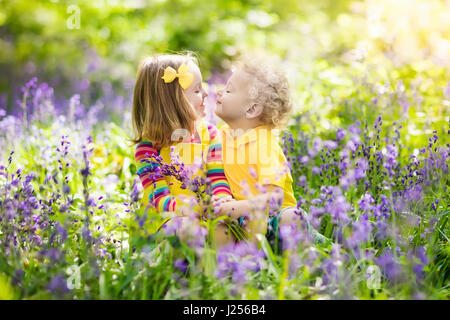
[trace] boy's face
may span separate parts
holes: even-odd
[[[235,122],[240,121],[246,118],[246,112],[250,106],[251,102],[249,95],[249,84],[252,80],[250,75],[244,71],[240,70],[236,70],[228,80],[225,88],[218,91],[217,94],[217,98],[215,114],[229,124]]]
[[[205,106],[204,101],[207,95],[207,93],[203,87],[202,82],[202,77],[199,69],[197,65],[190,60],[188,64],[189,67],[189,71],[194,75],[194,79],[191,85],[187,88],[184,91],[186,97],[200,117],[204,117],[206,115],[205,110]]]

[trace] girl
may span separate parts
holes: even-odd
[[[207,95],[202,85],[202,77],[195,58],[189,55],[161,55],[145,58],[139,66],[134,92],[132,110],[132,119],[134,134],[133,142],[136,146],[135,158],[137,169],[144,190],[143,201],[144,206],[154,206],[158,212],[176,212],[180,215],[186,217],[189,211],[187,207],[183,205],[183,199],[196,199],[195,193],[182,186],[182,182],[169,175],[160,174],[161,170],[160,166],[153,161],[149,163],[153,156],[160,156],[165,163],[171,164],[171,149],[179,156],[181,161],[188,165],[193,164],[196,157],[201,157],[206,168],[206,176],[211,182],[211,193],[216,201],[231,198],[231,193],[223,169],[221,151],[221,141],[216,128],[201,119],[205,114],[205,108],[204,101]],[[170,218],[166,218],[162,223],[171,224]],[[200,169],[196,175],[205,175]]]

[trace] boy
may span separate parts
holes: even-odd
[[[224,89],[218,92],[216,113],[226,124],[222,129],[224,171],[230,186],[233,197],[236,201],[218,203],[219,208],[218,215],[229,215],[232,220],[238,221],[239,225],[243,225],[245,218],[249,222],[245,228],[249,235],[249,241],[254,242],[258,233],[265,235],[267,228],[268,214],[266,207],[275,214],[269,218],[270,229],[267,236],[269,240],[273,239],[278,230],[278,226],[299,223],[302,210],[297,208],[297,202],[294,196],[292,185],[292,177],[286,159],[278,142],[277,130],[284,122],[292,109],[288,81],[281,72],[273,68],[262,60],[254,57],[241,61],[229,79]],[[225,225],[219,225],[216,231],[216,244],[220,246],[230,242],[231,238]]]

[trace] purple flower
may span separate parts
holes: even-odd
[[[403,97],[400,101],[400,103],[403,109],[403,112],[407,113],[408,109],[409,109],[410,105],[407,99]]]
[[[323,143],[321,138],[319,137],[315,137],[313,140],[313,147],[309,149],[309,150],[308,154],[310,158],[312,158],[316,156],[322,149]]]
[[[86,203],[87,207],[96,207],[97,205],[95,201],[92,197],[90,197],[88,198]]]
[[[431,206],[434,211],[436,212],[437,210],[436,204],[437,205],[439,201],[438,199],[434,202],[432,202]]]
[[[82,231],[82,235],[85,241],[89,243],[92,243],[93,237],[92,239],[91,233],[88,227],[83,227]]]
[[[138,187],[138,182],[135,180],[132,187],[132,191],[130,197],[132,202],[137,202],[139,201],[139,197],[140,191]]]
[[[70,186],[66,184],[64,184],[63,187],[63,193],[68,194],[70,193]]]
[[[366,172],[368,169],[368,162],[366,158],[360,158],[357,162],[357,166],[355,170],[355,179],[358,180],[359,180],[365,177],[366,176]]]
[[[34,77],[26,83],[24,87],[21,88],[21,90],[27,97],[29,90],[37,87],[37,81],[38,81],[37,77]]]
[[[235,244],[232,243],[219,249],[217,256],[217,262],[216,277],[223,278],[230,274],[231,274],[231,280],[237,284],[242,284],[246,279],[246,271],[258,272],[262,266],[262,260],[264,257],[264,253],[262,250],[258,250],[255,244],[242,241]]]
[[[309,160],[309,157],[305,155],[306,156],[299,156],[299,162],[303,164],[307,164]]]
[[[294,225],[284,225],[280,227],[280,236],[283,240],[282,245],[283,243],[283,250],[297,251],[297,246],[300,241],[303,237],[302,234],[299,229],[298,229],[296,224],[292,224]]]
[[[350,186],[354,185],[355,181],[355,170],[353,169],[349,169],[346,174],[346,175],[341,177],[339,180],[340,186],[345,190],[347,190]]]
[[[382,119],[381,115],[379,115],[376,120],[374,126],[375,130],[376,129],[382,125]]]
[[[387,238],[387,226],[386,222],[382,221],[383,220],[379,220],[375,223],[376,229],[377,227],[377,232],[375,235],[376,240],[381,241]]]
[[[344,129],[338,129],[337,131],[336,138],[338,141],[342,141],[345,138],[346,134],[346,130]]]
[[[361,133],[361,130],[360,129],[356,124],[353,124],[349,126],[349,132],[353,135],[358,135],[358,137]]]
[[[56,222],[55,225],[55,230],[60,234],[62,242],[63,240],[64,242],[67,238],[68,234],[67,235],[67,230],[65,228],[61,226],[59,222]],[[52,242],[51,240],[50,242]]]
[[[13,285],[17,285],[21,283],[23,279],[25,273],[24,272],[22,269],[17,269],[14,273],[14,274],[12,278],[12,283]]]
[[[58,295],[69,293],[70,291],[67,286],[66,278],[62,275],[55,275],[51,280],[47,286],[47,290]]]
[[[342,265],[341,246],[337,243],[333,243],[331,253],[329,259],[324,259],[320,267],[320,269],[324,271],[323,280],[324,280],[324,284],[337,283],[339,282],[339,266]]]
[[[52,264],[56,264],[57,263],[61,260],[64,255],[64,253],[58,249],[56,248],[49,248],[51,249],[46,249],[42,250],[39,252],[41,256],[45,256],[49,258]]]
[[[413,270],[416,275],[418,281],[422,281],[424,277],[424,273],[425,275],[423,268],[425,267],[421,264],[416,264],[415,266],[414,264]]]
[[[324,146],[330,150],[332,150],[336,149],[338,145],[337,144],[335,141],[329,140],[327,140],[323,142]]]
[[[365,212],[371,211],[373,207],[372,204],[374,203],[374,199],[370,193],[365,193],[362,200],[359,201],[359,209]]]
[[[303,175],[299,177],[297,185],[300,186],[305,187],[306,183],[306,176]]]
[[[390,215],[391,207],[389,199],[384,195],[381,195],[381,204],[376,206],[374,209],[374,215],[375,217],[379,217],[381,212],[382,217],[388,218]]]
[[[383,254],[375,259],[375,263],[382,269],[385,275],[388,279],[393,280],[397,278],[400,274],[401,270],[399,264],[394,260],[394,256],[391,250],[386,250]]]
[[[187,264],[185,260],[186,259],[176,259],[174,263],[174,265],[180,272],[185,273],[187,269]]]
[[[359,248],[360,244],[368,241],[370,237],[372,229],[372,227],[367,217],[363,215],[361,215],[359,221],[353,222],[353,230],[351,236],[346,239],[345,242],[346,246],[355,250]],[[359,249],[357,252],[359,253]]]
[[[322,217],[325,212],[324,208],[317,207],[313,205],[311,205],[309,209],[309,216],[311,224],[314,228],[318,228],[320,226],[321,220]]]
[[[337,195],[333,200],[333,201],[327,203],[325,207],[325,211],[330,213],[331,216],[333,220],[333,223],[337,224],[341,222],[345,224],[349,221],[349,219],[347,215],[347,212],[351,209],[351,205],[348,203],[343,195]]]
[[[245,281],[246,275],[245,270],[246,272],[244,265],[243,265],[239,263],[235,263],[234,265],[234,269],[232,273],[232,277],[231,280],[235,283],[241,284],[242,283]]]
[[[170,236],[171,235],[175,235],[180,228],[182,224],[182,218],[177,216],[177,217],[172,218],[170,221],[170,223],[166,223],[163,225],[163,229],[165,234]]]
[[[413,297],[414,300],[425,300],[426,298],[425,294],[421,292],[418,292],[414,294]]]
[[[204,247],[207,235],[208,232],[206,228],[200,225],[193,225],[191,228],[190,233],[191,231],[191,237],[187,240],[187,244],[192,247],[195,248],[200,248]]]
[[[80,172],[82,176],[86,178],[87,176],[92,174],[89,169],[89,168],[86,167],[86,168],[81,169]]]
[[[384,166],[390,171],[388,172],[392,172],[391,169],[394,169],[397,163],[398,152],[398,148],[393,144],[387,144],[386,149],[386,153],[384,159]]]
[[[427,265],[429,262],[429,260],[424,247],[422,246],[421,246],[417,248],[417,253],[416,251],[417,256],[420,260],[422,264]]]

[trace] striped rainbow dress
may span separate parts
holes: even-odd
[[[148,140],[144,140],[136,146],[135,153],[135,160],[137,169],[137,173],[141,181],[144,191],[142,202],[146,207],[149,204],[155,207],[158,212],[169,211],[175,211],[180,202],[177,196],[182,195],[195,197],[194,192],[181,186],[181,182],[171,176],[162,176],[158,175],[159,169],[159,164],[145,162],[146,159],[150,160],[152,155],[160,155],[165,163],[171,163],[170,152],[170,146],[166,146],[162,148]],[[214,125],[201,121],[196,127],[196,132],[189,142],[183,142],[174,144],[175,148],[175,154],[179,155],[181,161],[188,165],[194,162],[196,157],[201,157],[205,164],[206,172],[206,177],[210,179],[211,183],[211,194],[217,196],[224,196],[231,195],[231,191],[223,170],[222,153],[222,146],[220,134]],[[204,175],[204,172],[199,172],[198,175]]]

